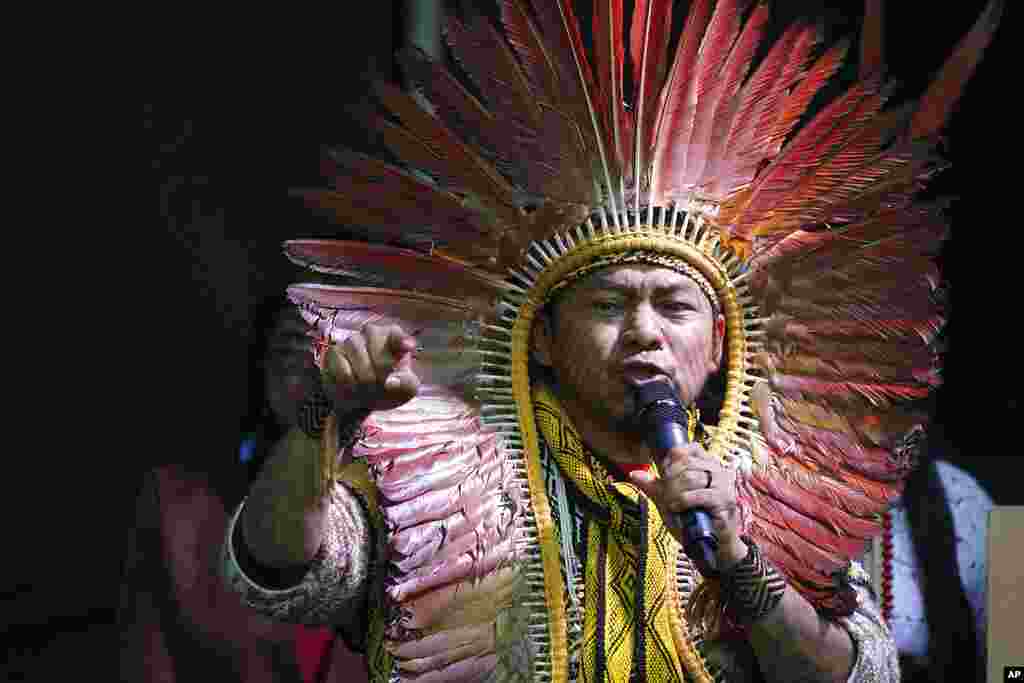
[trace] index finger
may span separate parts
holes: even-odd
[[[671,448],[667,453],[661,464],[661,476],[665,478],[671,478],[688,468],[699,467],[705,456],[703,448],[697,442]]]

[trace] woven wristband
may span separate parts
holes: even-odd
[[[333,410],[333,405],[323,388],[318,376],[317,381],[312,383],[314,388],[307,394],[299,405],[297,413],[297,423],[301,430],[312,439],[316,440],[322,437],[327,418]]]
[[[316,381],[311,382],[313,388],[298,406],[297,415],[297,423],[300,429],[310,438],[314,440],[320,440],[323,436],[327,419],[333,413],[333,404],[323,387],[318,371]],[[370,413],[360,411],[358,414],[339,419],[337,425],[339,449],[348,448],[358,439],[362,431],[363,422]]]
[[[786,588],[786,580],[781,574],[762,554],[758,547],[751,539],[743,537],[743,541],[748,547],[748,553],[742,561],[728,572],[722,575],[722,591],[728,606],[729,615],[738,623],[747,624],[754,622],[772,611],[781,600]]]

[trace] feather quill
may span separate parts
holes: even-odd
[[[633,81],[636,93],[635,102],[635,131],[633,137],[633,163],[635,179],[634,211],[639,212],[640,196],[644,180],[648,174],[649,153],[653,146],[658,97],[665,79],[668,67],[668,50],[671,33],[672,0],[638,0],[635,6],[630,33]]]

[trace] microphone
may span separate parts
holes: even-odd
[[[662,381],[650,381],[636,386],[636,412],[633,419],[633,427],[643,437],[652,451],[660,469],[665,471],[665,460],[669,449],[689,443],[686,414],[678,397],[669,383]],[[672,523],[683,528],[684,550],[705,577],[718,575],[717,555],[718,539],[714,532],[710,514],[703,508],[692,508],[682,513],[672,513]]]

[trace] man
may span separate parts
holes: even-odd
[[[770,7],[741,2],[694,3],[669,69],[669,2],[632,17],[633,108],[625,108],[621,90],[623,20],[615,7],[596,3],[590,56],[570,2],[502,3],[503,36],[484,19],[448,23],[446,37],[482,100],[419,55],[405,55],[405,67],[432,107],[383,84],[376,93],[396,120],[381,118],[374,126],[403,167],[348,152],[335,155],[334,189],[305,195],[348,225],[366,226],[370,243],[307,241],[285,245],[291,260],[362,286],[300,285],[288,290],[315,336],[314,359],[322,379],[229,527],[224,563],[229,582],[251,606],[283,619],[336,624],[366,648],[370,680],[709,681],[897,680],[896,650],[852,558],[880,531],[879,514],[895,500],[914,459],[924,420],[903,404],[931,391],[938,361],[931,343],[942,322],[931,258],[945,231],[939,209],[913,202],[914,191],[932,172],[927,150],[962,85],[965,68],[945,70],[917,108],[885,113],[876,21],[863,30],[861,81],[811,118],[801,115],[842,61],[843,44],[816,52],[817,32],[805,23],[788,29],[755,64]],[[691,445],[653,454],[634,426],[638,388],[661,382],[690,407],[721,368],[726,386],[717,425],[702,425],[695,411],[686,418]],[[714,567],[696,566],[686,554],[677,512],[706,509],[718,540]],[[973,68],[999,14],[991,7],[949,63]]]
[[[725,320],[694,280],[669,268],[637,265],[606,268],[586,277],[559,296],[535,325],[533,350],[536,362],[551,374],[553,393],[590,449],[605,456],[616,478],[631,481],[656,504],[663,519],[696,506],[710,511],[719,540],[719,564],[726,573],[750,553],[740,537],[735,472],[707,454],[698,442],[672,451],[659,479],[644,469],[653,455],[631,427],[635,387],[646,382],[669,381],[687,405],[694,402],[722,361]],[[875,632],[857,631],[857,646],[842,622],[824,619],[790,587],[776,608],[752,623],[745,648],[732,641],[728,647],[709,648],[707,656],[731,674],[729,680],[743,680],[757,669],[768,673],[766,681],[846,681],[854,669],[880,671],[895,680],[894,648],[871,600],[865,597],[861,607]],[[258,566],[308,571],[323,544],[331,512],[315,495],[309,472],[315,472],[320,445],[295,429],[279,447],[250,496],[241,522],[245,548]],[[420,381],[408,364],[416,341],[398,326],[369,325],[327,354],[325,365],[326,382],[335,387],[334,404],[342,423],[350,423],[368,411],[391,410],[415,397]],[[362,604],[367,593],[369,577],[344,577],[334,596],[318,596],[313,602]],[[344,538],[340,547],[369,555],[369,536]],[[671,525],[672,535],[682,544],[682,528]],[[332,504],[352,509],[359,509],[352,502]],[[342,484],[336,495],[348,496]]]

